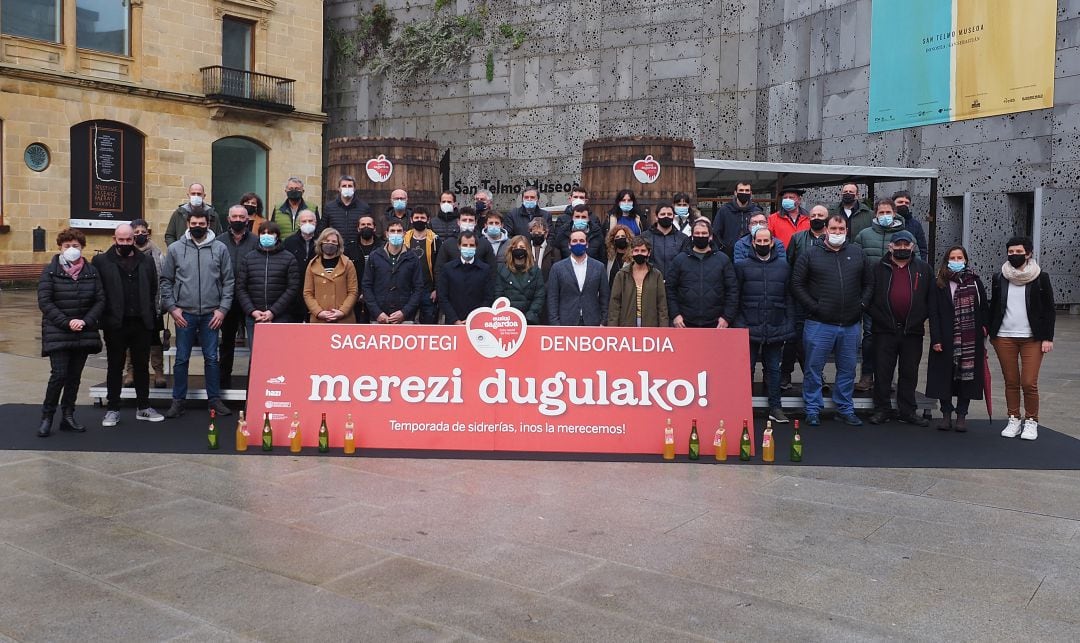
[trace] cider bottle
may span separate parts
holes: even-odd
[[[211,450],[215,450],[219,449],[219,436],[215,421],[215,413],[214,409],[210,409],[210,422],[208,432],[208,448]]]
[[[321,422],[318,434],[318,451],[321,453],[329,453],[329,436],[326,418],[326,414],[325,412],[321,414]]]
[[[267,452],[272,451],[273,447],[272,429],[270,419],[270,413],[266,412],[264,415],[264,424],[262,432],[262,451]]]
[[[290,452],[295,453],[300,453],[302,449],[302,437],[300,427],[299,411],[294,411],[293,418],[290,427],[290,432],[288,435],[290,442]]]
[[[715,459],[718,461],[727,461],[727,452],[726,433],[724,425],[724,420],[720,420],[720,424],[715,434],[714,441],[714,449]]]
[[[347,413],[346,417],[344,439],[344,454],[355,454],[355,445],[354,422],[353,424],[351,413]]]
[[[771,425],[771,421],[769,421],[763,435],[762,446],[762,460],[765,462],[773,462],[775,459],[775,444],[773,438],[773,429]]]
[[[744,419],[741,439],[740,444],[740,460],[745,461],[749,461],[751,457],[752,444],[748,426],[748,421]]]
[[[245,414],[244,410],[239,410],[239,418],[236,431],[236,451],[241,452],[246,452],[248,445],[248,437],[249,435],[245,418]]]
[[[664,438],[663,459],[670,461],[675,459],[675,448],[674,431],[669,417],[666,422],[664,433]]]
[[[693,419],[689,442],[688,454],[689,460],[698,460],[700,456],[700,442],[696,423],[696,419]]]
[[[794,422],[794,430],[790,452],[790,461],[795,462],[801,462],[803,455],[803,445],[801,440],[801,436],[799,428],[799,420],[795,419]]]

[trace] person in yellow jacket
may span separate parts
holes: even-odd
[[[440,239],[429,227],[429,214],[426,208],[418,205],[413,208],[411,219],[411,228],[405,232],[404,241],[404,246],[406,250],[416,255],[419,260],[424,280],[425,290],[421,296],[418,321],[422,324],[434,324],[438,323],[437,297],[435,283],[435,261],[440,245]]]

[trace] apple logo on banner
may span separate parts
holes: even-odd
[[[527,328],[527,324],[524,314],[519,310],[511,306],[510,301],[505,297],[500,297],[489,307],[477,308],[470,313],[466,321],[467,335],[473,347],[478,353],[487,358],[503,358],[512,356],[524,342]]]
[[[647,184],[655,182],[658,178],[660,174],[660,163],[654,159],[652,155],[647,155],[644,159],[635,161],[633,165],[633,173],[635,177],[640,183]]]
[[[376,158],[366,161],[366,172],[370,180],[377,183],[386,182],[391,176],[393,172],[393,163],[380,153]]]

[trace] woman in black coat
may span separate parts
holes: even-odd
[[[42,408],[42,419],[38,431],[39,437],[48,437],[51,433],[53,418],[59,403],[62,413],[59,430],[84,432],[86,428],[74,419],[74,409],[81,380],[81,375],[89,354],[98,353],[103,349],[98,329],[105,307],[105,297],[103,285],[96,270],[81,254],[87,240],[81,231],[68,228],[58,233],[57,244],[60,251],[43,271],[38,283],[38,304],[42,314],[42,355],[50,357],[51,371]]]
[[[280,228],[276,222],[264,221],[258,226],[259,246],[237,260],[236,273],[236,290],[237,298],[245,316],[248,339],[253,343],[256,324],[271,322],[301,322],[291,318],[290,313],[295,299],[299,296],[300,270],[294,255],[285,249],[280,236]]]
[[[944,255],[930,294],[929,317],[931,350],[928,359],[926,396],[940,401],[942,417],[935,425],[936,429],[948,431],[951,427],[960,432],[967,431],[966,419],[970,401],[983,399],[986,358],[985,339],[989,324],[989,301],[985,285],[973,270],[966,249],[961,246],[952,246]],[[952,415],[955,411],[957,419],[953,425]]]

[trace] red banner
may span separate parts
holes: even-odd
[[[327,413],[331,446],[342,447],[346,414],[352,413],[357,448],[616,453],[662,453],[667,419],[674,425],[676,452],[687,453],[692,419],[697,420],[702,456],[712,456],[714,433],[723,419],[726,429],[728,453],[737,456],[743,419],[752,420],[748,336],[744,329],[690,329],[527,326],[522,314],[502,298],[491,307],[472,312],[465,326],[296,324],[261,324],[257,327],[247,404],[252,438],[256,441],[265,413],[270,412],[275,445],[286,446],[293,412],[300,413],[302,445],[316,446],[320,414]]]

